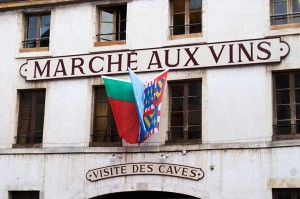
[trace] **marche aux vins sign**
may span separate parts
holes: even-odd
[[[214,43],[190,44],[179,46],[168,46],[159,48],[137,49],[131,49],[119,51],[101,52],[86,54],[65,56],[37,58],[27,59],[25,63],[20,67],[20,75],[24,77],[27,81],[69,78],[95,76],[114,74],[128,73],[128,68],[135,72],[150,71],[161,71],[165,69],[176,70],[226,66],[245,65],[281,62],[281,59],[289,53],[289,45],[278,38],[268,38]]]

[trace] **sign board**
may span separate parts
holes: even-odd
[[[204,173],[201,168],[198,168],[181,165],[174,164],[160,163],[130,163],[128,164],[122,164],[105,167],[97,168],[98,169],[89,170],[86,174],[86,178],[90,181],[94,182],[100,180],[119,176],[138,175],[157,175],[170,176],[184,178],[198,181],[204,177]]]
[[[215,43],[195,44],[176,46],[170,46],[158,48],[125,50],[121,51],[103,52],[78,55],[43,58],[29,59],[20,67],[20,73],[27,81],[66,78],[108,75],[113,74],[128,73],[128,68],[132,69],[134,72],[161,71],[167,68],[171,70],[194,69],[201,68],[227,66],[257,64],[281,62],[281,59],[289,53],[289,45],[278,38],[267,38],[263,39],[257,39],[241,41],[235,41]]]

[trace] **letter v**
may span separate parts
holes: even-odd
[[[210,49],[214,58],[215,62],[218,63],[220,57],[225,46],[226,45],[222,45],[222,47],[218,55],[216,55],[215,51],[213,47],[214,46],[208,46]]]

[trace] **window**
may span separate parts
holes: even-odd
[[[109,7],[103,7],[99,8],[99,25],[98,34],[96,35],[97,39],[97,42],[107,42],[118,41],[122,41],[126,40],[126,24],[127,6],[125,5],[119,5],[121,6]]]
[[[9,194],[10,195],[9,198],[12,199],[39,199],[39,191],[10,191]]]
[[[171,118],[168,136],[168,142],[187,142],[194,141],[198,142],[201,141],[202,134],[201,129],[202,116],[201,115],[202,110],[201,101],[201,80],[195,80],[193,81],[175,82],[169,84],[170,94],[170,118]]]
[[[274,135],[273,137],[275,140],[280,139],[289,139],[300,138],[300,72],[287,72],[285,73],[280,73],[274,74],[274,106],[275,111],[274,118]]]
[[[300,1],[298,0],[271,0],[271,25],[291,24],[296,23],[300,23]]]
[[[300,199],[300,189],[294,188],[274,188],[276,189],[272,189],[272,193],[273,199]]]
[[[17,140],[17,144],[23,145],[27,144],[28,145],[38,144],[42,143],[43,135],[44,114],[45,106],[45,90],[33,90],[29,91],[23,90],[20,93],[20,99],[19,118],[18,125]]]
[[[172,0],[171,3],[172,15],[171,20],[172,18],[170,29],[170,35],[180,35],[184,34],[201,33],[202,29],[202,0]]]
[[[44,14],[31,14],[25,15],[26,22],[25,23],[25,38],[23,42],[23,48],[41,48],[45,47],[48,49],[49,45],[50,29],[50,16],[49,12]]]
[[[119,137],[116,125],[112,111],[109,104],[108,98],[106,92],[105,87],[95,87],[94,120],[93,128],[92,141],[91,146],[121,146],[123,140]]]

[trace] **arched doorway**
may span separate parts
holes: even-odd
[[[199,198],[183,194],[169,192],[155,191],[132,191],[128,192],[123,192],[111,193],[100,196],[94,197],[90,199],[112,199],[131,198],[140,198],[144,197],[158,199],[201,199]]]

